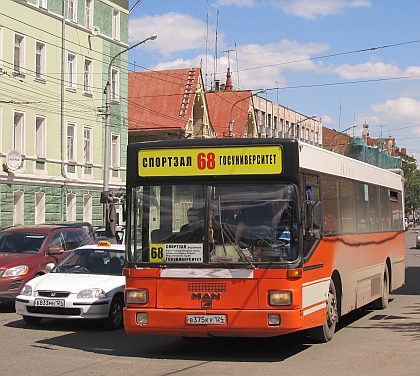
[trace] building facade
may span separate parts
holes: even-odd
[[[0,228],[20,224],[34,224],[47,222],[83,220],[98,225],[102,224],[103,209],[100,200],[104,177],[104,147],[110,147],[109,187],[116,191],[123,189],[125,180],[125,152],[128,141],[127,122],[127,55],[123,54],[110,68],[111,58],[128,47],[128,0],[3,0],[0,15],[0,154],[3,166],[0,172]],[[104,89],[110,76],[112,84],[110,111],[110,145],[104,145],[104,128],[106,103]]]
[[[304,142],[310,143],[322,147],[322,131],[323,129],[321,119],[317,120],[315,116],[307,116],[259,96],[255,96],[253,100],[255,111],[255,115],[257,123],[258,137],[267,138],[296,138]]]

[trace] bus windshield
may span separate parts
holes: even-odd
[[[255,184],[239,183],[234,184],[218,183],[210,185],[206,184],[170,185],[166,184],[138,186],[132,190],[131,211],[131,233],[129,257],[128,261],[138,263],[150,263],[151,265],[192,264],[196,267],[202,264],[224,264],[253,265],[257,263],[261,265],[275,263],[288,263],[298,260],[298,208],[296,188],[293,184],[276,184],[272,182]]]

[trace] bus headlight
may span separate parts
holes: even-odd
[[[269,297],[268,302],[269,300],[269,305],[278,306],[287,306],[292,304],[292,293],[289,291],[271,290],[273,291],[269,291]]]
[[[143,304],[148,303],[148,290],[144,289],[140,289],[138,290],[127,290],[126,293],[126,303],[129,304]]]

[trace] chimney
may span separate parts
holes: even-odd
[[[225,91],[232,91],[233,88],[231,80],[230,68],[227,69],[227,74],[226,78],[227,76],[225,87]]]

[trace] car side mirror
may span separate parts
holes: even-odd
[[[53,263],[49,263],[46,265],[46,269],[49,273],[55,266],[55,264]]]

